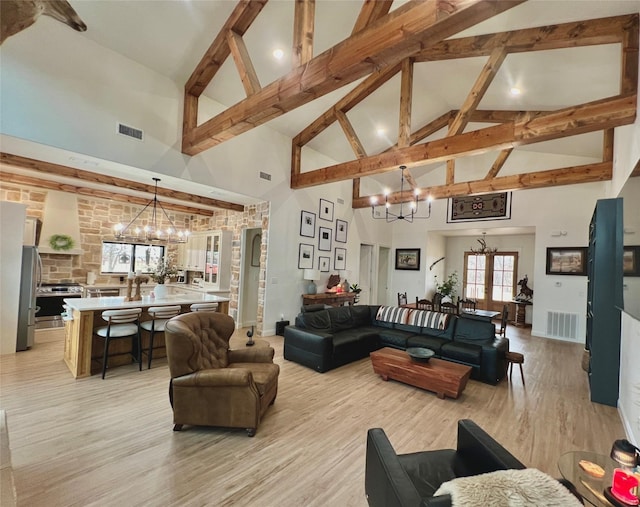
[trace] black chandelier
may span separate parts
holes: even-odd
[[[155,243],[186,243],[188,238],[189,230],[177,231],[175,225],[168,215],[166,211],[157,198],[157,194],[159,178],[154,177],[155,185],[154,196],[134,218],[127,226],[119,223],[114,226],[114,236],[117,241]],[[162,212],[166,220],[170,225],[164,229],[158,226],[158,207]],[[143,219],[140,220],[140,224],[136,225],[136,221],[149,207],[151,215],[144,226],[142,225]]]
[[[372,195],[371,199],[372,219],[384,219],[388,224],[397,220],[404,220],[411,223],[416,219],[426,219],[430,218],[431,210],[431,202],[432,200],[430,196],[427,197],[428,207],[428,213],[424,216],[417,215],[419,202],[420,190],[415,188],[414,193],[414,198],[410,201],[409,206],[410,209],[405,216],[403,207],[404,203],[400,202],[399,212],[397,214],[390,211],[391,203],[388,202],[389,191],[385,190],[384,194],[385,198],[385,217],[376,216],[375,209],[377,205],[377,197]],[[401,171],[401,185],[400,194],[402,199],[404,192],[404,183],[406,166],[402,165],[399,167]]]

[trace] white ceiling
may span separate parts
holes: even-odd
[[[72,5],[89,28],[77,37],[89,39],[169,77],[182,87],[237,3],[227,0],[70,0]],[[479,109],[554,109],[617,94],[620,60],[618,46],[592,47],[509,55],[480,104]],[[530,0],[460,34],[466,36],[587,19],[640,12],[640,0]],[[485,62],[482,58],[418,64],[415,70],[412,122],[415,129],[445,112],[460,106]],[[262,86],[286,74],[290,68],[294,1],[270,0],[244,37]],[[368,153],[375,154],[396,143],[398,125],[399,80],[397,76],[347,114]],[[317,0],[314,51],[316,55],[349,36],[363,0]],[[354,83],[270,122],[269,126],[292,138],[357,83]],[[582,136],[519,148],[526,151],[576,155],[596,159],[601,157],[601,133]],[[245,97],[233,61],[229,57],[204,94],[228,107]],[[308,145],[339,162],[354,159],[353,154],[340,129],[334,125]],[[277,46],[285,51],[285,57],[279,62],[270,55]],[[507,93],[513,84],[522,88],[523,94],[514,98]],[[201,188],[189,188],[196,194],[220,198]],[[398,178],[376,178],[383,183],[396,185]],[[381,127],[386,129],[386,135],[380,138],[375,131]],[[414,175],[419,178],[423,174],[416,168]],[[395,1],[393,9],[405,2]]]

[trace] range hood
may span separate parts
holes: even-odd
[[[77,200],[76,196],[72,194],[50,190],[45,200],[42,229],[38,248],[41,253],[65,255],[78,255],[82,254],[81,240]]]

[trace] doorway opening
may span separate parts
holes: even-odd
[[[477,301],[477,308],[494,311],[502,311],[504,304],[512,301],[515,295],[517,274],[518,252],[503,252],[491,254],[478,254],[471,252],[465,252],[464,261],[463,292],[465,298],[470,298]]]
[[[262,244],[262,232],[261,228],[247,228],[242,231],[242,237],[241,260],[239,302],[238,315],[238,327],[248,327],[253,325],[257,325],[260,269],[260,260]]]

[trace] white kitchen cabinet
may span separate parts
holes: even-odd
[[[225,230],[212,232],[206,235],[206,246],[205,250],[206,254],[205,262],[204,279],[206,288],[216,290],[228,290],[230,286],[231,272],[232,231]]]
[[[207,233],[195,233],[190,236],[186,246],[186,264],[185,269],[189,271],[197,271],[204,272],[205,268]]]

